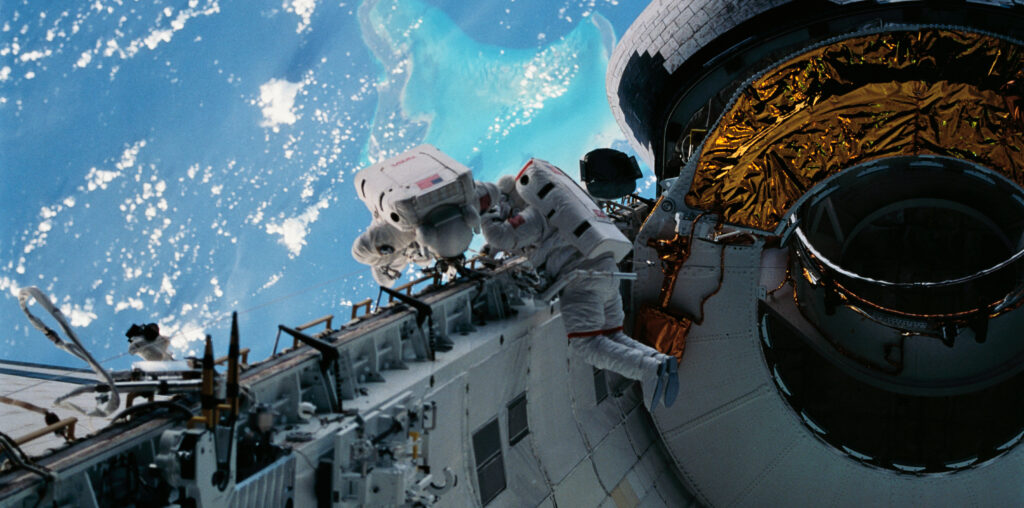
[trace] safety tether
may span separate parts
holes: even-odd
[[[108,416],[117,410],[120,404],[119,396],[113,379],[109,372],[103,369],[100,365],[82,345],[77,336],[67,322],[63,314],[39,288],[31,286],[20,289],[18,297],[20,306],[34,327],[39,330],[52,342],[59,348],[85,361],[97,375],[109,388],[109,392],[97,394],[97,405],[91,412],[67,400],[80,391],[74,391],[57,398],[54,402],[57,405],[78,411],[88,416]],[[48,327],[28,310],[28,302],[30,298],[34,299],[53,317],[70,340],[70,342],[65,341],[52,329]]]

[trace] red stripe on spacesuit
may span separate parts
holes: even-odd
[[[530,159],[523,167],[520,171],[516,176],[515,179],[518,181],[521,175],[531,166],[534,161],[533,159]]]
[[[520,215],[516,215],[509,218],[508,222],[513,228],[517,228],[525,223],[525,219]]]
[[[601,335],[605,335],[619,331],[623,330],[622,326],[602,330],[583,332],[578,332],[568,333],[567,336],[569,339],[583,337],[589,337]]]

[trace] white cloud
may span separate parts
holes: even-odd
[[[266,83],[260,86],[260,95],[258,102],[263,116],[262,127],[270,127],[277,133],[281,124],[293,124],[297,121],[298,117],[294,110],[294,104],[296,96],[302,87],[304,83],[295,83],[279,79],[272,79]]]
[[[18,297],[20,289],[19,285],[13,280],[9,278],[0,276],[0,292],[9,290],[10,294],[14,297]]]
[[[92,53],[89,51],[84,51],[76,63],[75,66],[79,68],[84,68],[91,62],[92,58]]]
[[[286,11],[298,15],[301,19],[296,29],[296,33],[300,33],[309,27],[311,18],[316,6],[316,0],[285,0],[283,7]]]
[[[185,323],[171,323],[172,318],[161,320],[159,324],[162,334],[170,338],[172,347],[180,350],[186,348],[190,342],[204,341],[205,333],[203,327],[197,323],[193,321]]]
[[[271,276],[269,280],[261,287],[261,290],[264,290],[276,284],[282,277],[283,273],[276,273]],[[2,289],[2,284],[0,284],[0,289]],[[0,283],[2,283],[2,280],[0,280]]]
[[[52,50],[49,49],[44,51],[40,50],[33,51],[22,53],[19,57],[20,61],[24,62],[35,61],[46,57],[52,55]]]
[[[161,283],[160,292],[165,294],[169,297],[172,298],[176,295],[176,291],[169,276],[166,274],[164,274]]]
[[[70,325],[74,327],[87,327],[90,323],[98,317],[93,311],[93,304],[92,300],[87,300],[84,306],[65,304],[60,307],[62,313],[69,318]]]
[[[92,191],[98,188],[105,189],[108,183],[120,176],[120,172],[114,171],[99,170],[93,167],[86,176],[85,178],[87,182],[87,190]]]
[[[125,150],[122,154],[121,160],[116,164],[117,170],[122,170],[134,166],[138,154],[141,148],[146,145],[146,140],[140,140]]]
[[[101,56],[108,57],[116,56],[122,59],[130,59],[144,49],[154,50],[162,43],[170,43],[175,33],[184,29],[189,20],[201,16],[210,16],[220,12],[218,0],[206,0],[205,5],[200,7],[198,1],[189,0],[188,8],[178,12],[175,18],[164,22],[170,25],[153,27],[145,36],[129,41],[124,38],[122,32],[117,32],[117,37],[121,39],[114,38],[107,40]],[[81,67],[87,67],[92,60],[93,54],[89,52],[83,52],[74,66]],[[99,54],[99,48],[104,44],[99,41],[95,53]],[[164,10],[164,15],[169,17],[168,10]],[[94,6],[99,5],[98,1]]]
[[[130,297],[127,300],[118,302],[115,306],[115,313],[131,308],[137,310],[141,310],[144,305],[141,299]]]
[[[153,51],[161,42],[170,42],[173,35],[173,30],[169,29],[162,30],[155,30],[148,35],[143,41],[146,47]]]
[[[327,199],[321,199],[320,201],[309,207],[299,216],[287,218],[280,222],[276,223],[267,223],[266,228],[267,234],[277,234],[282,236],[278,241],[289,249],[289,256],[293,258],[300,254],[302,247],[306,245],[306,237],[308,233],[308,226],[318,219],[320,209],[326,208],[329,205]]]

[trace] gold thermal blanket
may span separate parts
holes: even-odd
[[[686,203],[690,207],[722,214],[724,222],[772,231],[792,204],[813,186],[828,177],[854,165],[888,156],[939,155],[969,160],[999,172],[1024,186],[1024,119],[1020,109],[1024,87],[1024,47],[990,36],[960,31],[931,29],[914,31],[896,31],[851,38],[809,51],[777,66],[749,84],[710,135],[700,156]]]

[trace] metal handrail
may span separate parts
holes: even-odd
[[[27,443],[48,434],[60,431],[66,429],[64,435],[65,439],[69,441],[74,440],[74,434],[75,426],[78,420],[74,417],[69,417],[47,426],[36,430],[14,439],[15,444],[20,445]]]
[[[331,331],[331,324],[334,317],[333,314],[329,314],[295,327],[295,331],[302,331],[311,328],[320,324],[325,324],[325,329],[321,333],[325,334]],[[300,345],[298,338],[293,338],[293,349]]]

